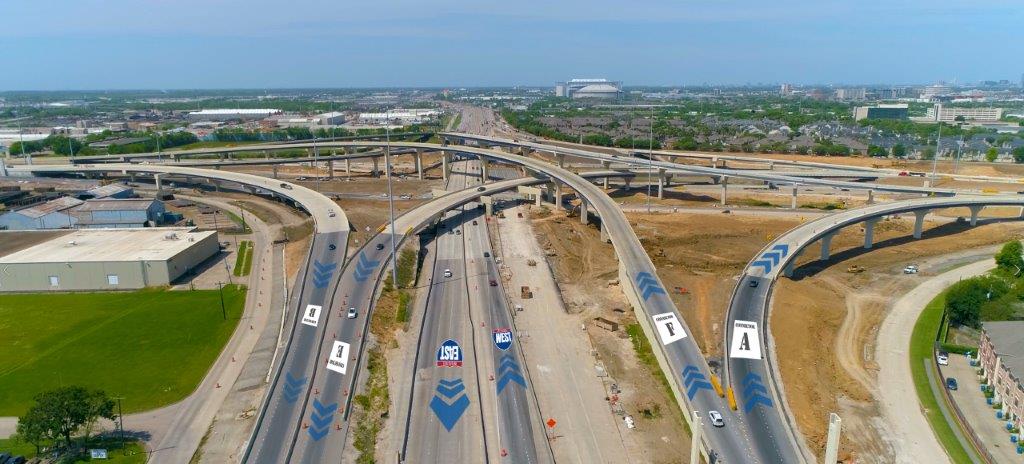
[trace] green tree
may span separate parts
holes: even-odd
[[[1012,150],[1012,155],[1015,163],[1024,163],[1024,146],[1016,148]]]
[[[26,422],[26,430],[44,436],[63,439],[66,446],[72,447],[72,436],[78,433],[84,428],[88,434],[92,425],[100,418],[115,420],[114,403],[102,390],[91,390],[77,386],[68,386],[40,393],[35,398],[35,404],[19,419],[19,423]]]
[[[904,158],[907,153],[906,147],[902,144],[897,144],[892,147],[891,152],[893,157],[900,158]]]
[[[885,157],[888,155],[887,151],[883,148],[879,146],[875,145],[869,145],[867,152],[868,156],[873,157]]]
[[[984,276],[963,280],[950,287],[947,293],[945,309],[952,323],[976,328],[980,326],[982,306],[992,300],[999,299],[1009,290],[1005,282],[998,278],[990,276]]]
[[[1019,241],[1014,240],[1006,243],[995,256],[995,261],[998,268],[1007,272],[1012,275],[1016,275],[1024,269],[1024,257],[1021,256],[1024,252],[1024,248]]]
[[[925,147],[921,152],[921,159],[926,160],[933,160],[935,157],[935,153],[936,155],[935,149],[931,147]]]
[[[988,162],[995,162],[998,157],[998,152],[997,148],[993,147],[989,147],[987,151],[985,157]]]
[[[18,441],[31,444],[35,446],[37,455],[40,454],[42,446],[55,438],[51,430],[47,425],[48,419],[42,416],[42,411],[36,407],[28,411],[25,415],[19,418],[17,425],[16,434],[14,438]]]

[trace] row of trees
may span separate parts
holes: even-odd
[[[995,256],[997,268],[988,275],[962,280],[949,288],[946,295],[945,308],[952,324],[978,328],[982,321],[997,321],[1017,318],[1017,311],[1022,308],[1024,297],[1024,250],[1019,242],[1015,240],[1005,244]]]

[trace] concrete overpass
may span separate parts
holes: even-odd
[[[782,235],[764,247],[747,265],[734,288],[727,314],[723,342],[724,353],[729,357],[726,362],[725,383],[736,396],[740,409],[753,404],[753,411],[761,412],[748,415],[749,426],[754,429],[772,426],[782,420],[801,444],[804,453],[809,453],[788,410],[784,386],[780,377],[769,325],[768,313],[774,284],[780,274],[791,275],[798,256],[814,243],[820,243],[820,260],[829,260],[831,240],[842,228],[857,224],[863,224],[865,232],[863,248],[872,248],[874,225],[885,216],[911,213],[915,215],[914,238],[920,238],[926,215],[936,209],[963,207],[970,210],[970,224],[975,226],[981,209],[991,206],[1011,206],[1024,208],[1024,196],[981,196],[975,197],[959,196],[954,198],[924,198],[872,205],[833,214],[803,224]],[[763,378],[758,387],[750,388],[752,378]],[[823,421],[827,411],[821,411]]]

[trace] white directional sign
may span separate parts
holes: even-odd
[[[653,318],[663,344],[666,345],[687,337],[682,325],[674,313],[664,313],[653,316]]]
[[[335,341],[330,353],[329,359],[326,367],[330,370],[343,374],[345,374],[347,370],[347,366],[350,344],[339,341]]]
[[[761,347],[758,334],[757,323],[752,321],[735,320],[732,335],[730,354],[730,358],[762,359]]]
[[[306,308],[302,316],[302,323],[310,326],[317,327],[319,318],[322,311],[322,307],[317,305],[309,304]]]

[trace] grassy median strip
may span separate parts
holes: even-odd
[[[181,400],[192,392],[205,375],[236,327],[244,306],[246,291],[244,286],[228,285],[223,290],[226,319],[222,316],[219,290],[177,291],[155,289],[127,292],[17,294],[0,296],[0,333],[4,334],[0,344],[0,416],[23,415],[37,393],[64,385],[77,385],[105,390],[109,395],[123,397],[124,413],[149,410]]]
[[[253,242],[247,240],[241,242],[236,253],[236,260],[233,274],[238,277],[247,276],[251,273],[251,271],[253,252]]]
[[[967,464],[972,463],[967,453],[963,448],[939,407],[938,400],[933,393],[925,367],[924,360],[929,360],[933,355],[933,348],[942,323],[945,304],[945,291],[934,298],[923,310],[914,327],[910,342],[910,367],[916,391],[924,413],[939,442],[950,456],[953,462]]]

